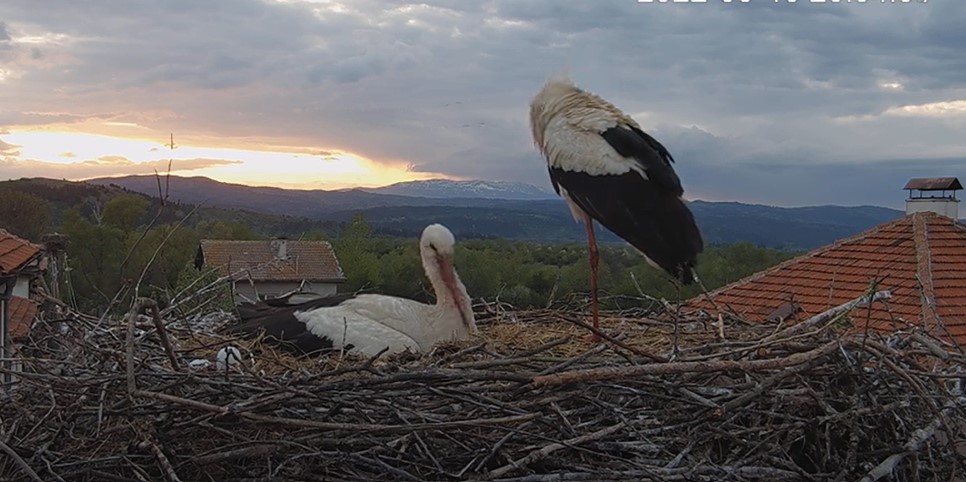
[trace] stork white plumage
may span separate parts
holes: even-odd
[[[347,350],[371,356],[378,354],[385,349],[389,354],[403,351],[426,352],[439,342],[467,338],[477,331],[470,298],[455,269],[453,261],[455,239],[447,228],[436,223],[425,228],[420,239],[420,252],[423,267],[436,295],[436,304],[430,305],[403,298],[377,294],[344,295],[314,299],[299,303],[291,303],[293,297],[245,305],[238,310],[243,323],[228,329],[233,333],[245,335],[265,334],[267,340],[277,342],[300,353],[311,353],[335,350]]]
[[[598,328],[597,278],[599,258],[593,226],[595,220],[639,250],[650,264],[671,274],[685,284],[693,282],[696,257],[703,249],[703,241],[692,214],[682,199],[683,191],[679,178],[672,168],[673,158],[666,148],[642,130],[636,121],[602,98],[579,88],[566,78],[556,78],[549,81],[533,99],[530,106],[530,121],[533,140],[547,161],[550,177],[555,190],[567,203],[575,220],[584,222],[588,241],[590,265],[593,327]]]

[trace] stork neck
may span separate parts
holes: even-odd
[[[430,249],[421,249],[421,259],[424,272],[429,280],[437,299],[437,305],[440,298],[440,293],[443,289],[443,280],[438,266],[435,260],[435,256]]]
[[[455,269],[454,265],[449,260],[443,261],[434,252],[423,252],[422,256],[423,266],[432,285],[436,298],[435,307],[439,313],[450,313],[446,318],[455,319],[460,319],[462,327],[459,331],[471,332],[475,331],[475,321],[469,296]]]

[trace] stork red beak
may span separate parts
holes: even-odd
[[[438,256],[438,262],[442,278],[450,298],[454,303],[458,309],[462,322],[468,331],[472,332],[475,328],[472,319],[468,318],[467,313],[471,313],[471,307],[468,305],[469,301],[464,295],[460,289],[457,281],[455,269],[451,258],[444,256]]]

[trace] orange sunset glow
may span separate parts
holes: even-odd
[[[144,134],[133,137],[58,130],[47,128],[13,129],[0,136],[0,141],[12,146],[18,153],[17,160],[7,161],[15,171],[19,167],[27,177],[32,170],[43,170],[50,177],[78,180],[109,176],[166,172],[170,161],[171,173],[184,176],[204,176],[221,181],[257,186],[274,186],[299,189],[338,189],[354,187],[376,187],[404,181],[451,177],[440,173],[413,172],[409,164],[401,161],[377,161],[349,152],[318,147],[263,144],[244,139],[234,142],[215,139],[194,139],[187,137],[183,142],[175,135],[175,149],[169,147],[169,137],[159,133],[154,141]],[[108,129],[146,130],[135,124],[108,123]]]

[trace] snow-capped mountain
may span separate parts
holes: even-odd
[[[363,189],[368,192],[382,194],[390,194],[431,198],[475,198],[525,200],[550,199],[556,197],[555,193],[527,183],[503,181],[484,181],[480,180],[458,181],[438,179],[433,180],[401,182],[379,188]]]

